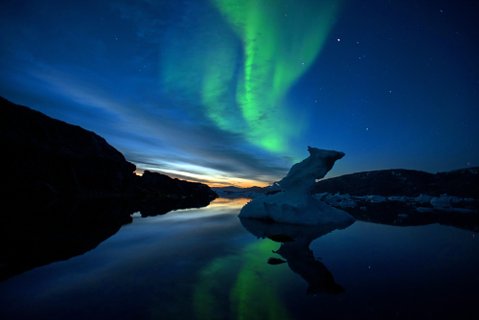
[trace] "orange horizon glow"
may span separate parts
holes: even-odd
[[[265,187],[271,184],[272,182],[263,181],[250,179],[246,179],[233,177],[226,177],[222,176],[214,177],[186,172],[181,172],[174,170],[157,170],[148,168],[148,169],[137,168],[133,173],[139,176],[143,175],[144,171],[149,171],[167,175],[167,176],[190,182],[196,182],[205,184],[212,188],[217,187],[223,187],[232,186],[241,188],[258,187]]]
[[[220,187],[233,186],[242,188],[259,187],[265,187],[271,184],[266,182],[253,180],[249,180],[245,181],[242,181],[232,182],[232,184],[228,184],[215,182],[214,181],[204,183],[211,187]]]

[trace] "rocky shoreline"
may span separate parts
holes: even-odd
[[[346,211],[353,216],[356,220],[400,226],[424,225],[434,223],[439,223],[477,232],[479,231],[479,168],[475,167],[434,174],[422,171],[398,169],[370,171],[350,174],[318,181],[312,190],[315,198],[333,207]],[[262,188],[255,187],[244,189],[232,187],[214,189],[221,197],[232,198],[253,198],[260,197],[268,193],[275,192],[270,187]]]
[[[466,197],[450,196],[446,194],[435,196],[422,194],[416,197],[400,196],[384,196],[378,195],[356,196],[345,194],[320,193],[314,196],[318,198],[332,206],[346,211],[352,215],[355,219],[363,221],[393,225],[404,226],[424,225],[433,223],[437,223],[456,227],[477,232],[479,231],[479,200],[474,198]]]

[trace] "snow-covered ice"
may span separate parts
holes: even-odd
[[[338,225],[345,224],[349,224],[355,220],[351,215],[344,211],[333,207],[321,200],[312,196],[311,192],[317,179],[322,179],[333,166],[336,160],[341,159],[345,154],[341,152],[308,147],[309,157],[298,163],[292,166],[287,175],[281,180],[272,185],[270,189],[278,192],[262,196],[256,198],[244,206],[240,213],[240,218],[247,218],[271,220],[276,222],[303,225],[312,225],[333,224]]]

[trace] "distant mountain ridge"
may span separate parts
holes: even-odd
[[[474,167],[455,170],[446,172],[430,173],[422,171],[401,169],[396,169],[369,171],[343,175],[338,177],[331,178],[318,181],[313,191],[315,193],[320,193],[324,192],[346,194],[361,196],[362,195],[373,195],[392,196],[396,195],[409,196],[417,196],[421,194],[426,194],[436,196],[443,194],[465,197],[479,198],[479,167]]]
[[[462,197],[468,197],[479,198],[479,167],[470,167],[445,172],[429,173],[424,171],[403,169],[392,169],[368,171],[342,175],[337,177],[323,179],[318,181],[313,189],[313,193],[331,193],[348,194],[356,196],[378,195],[385,196],[418,196],[421,194],[427,194],[433,196],[439,196],[445,194]],[[274,188],[268,187],[256,187],[242,188],[231,186],[227,187],[213,188],[221,197],[255,197],[262,194],[270,192],[274,192]]]
[[[254,187],[243,188],[232,186],[228,186],[226,187],[216,187],[212,188],[220,197],[229,198],[252,198],[259,194],[261,194],[265,193],[267,189],[262,187],[252,186]]]

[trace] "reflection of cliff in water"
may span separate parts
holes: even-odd
[[[252,219],[240,219],[243,226],[252,234],[260,238],[267,238],[281,243],[280,249],[272,252],[281,256],[284,260],[273,257],[268,258],[268,263],[273,264],[279,264],[286,261],[290,269],[301,276],[309,285],[307,292],[309,294],[316,294],[321,292],[335,294],[345,291],[340,285],[336,283],[332,274],[323,263],[315,259],[313,252],[309,248],[312,241],[336,229],[344,229],[351,224],[339,225],[305,226],[273,223]]]
[[[138,212],[143,216],[150,216],[164,214],[172,210],[206,206],[211,201],[206,199],[195,200],[187,199],[183,201],[179,199],[145,199],[141,201],[129,199],[115,198],[111,199],[74,201],[64,201],[46,205],[44,203],[36,204],[32,201],[17,202],[16,209],[0,215],[0,281],[14,275],[45,264],[79,255],[91,250],[116,233],[122,225],[132,222],[131,214]]]
[[[117,232],[122,225],[131,221],[130,213],[115,201],[87,201],[89,202],[65,203],[49,206],[39,206],[19,205],[7,215],[2,215],[0,238],[0,280],[35,267],[59,260],[63,260],[83,253],[94,248],[100,243]]]

